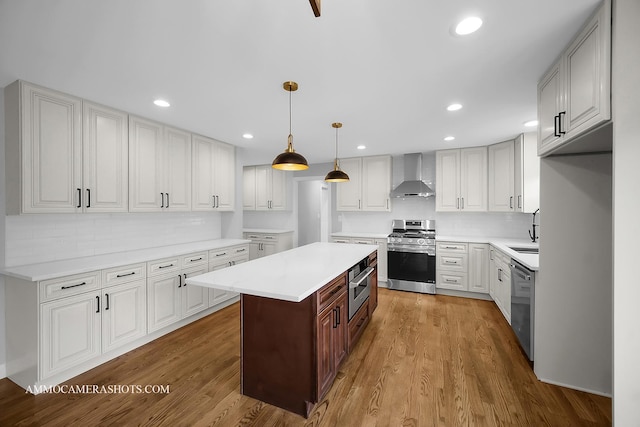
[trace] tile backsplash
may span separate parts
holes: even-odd
[[[195,212],[173,213],[164,213],[106,214],[58,214],[5,216],[6,232],[6,266],[11,266],[44,262],[175,244],[221,238],[221,213],[201,213]]]

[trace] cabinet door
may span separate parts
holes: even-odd
[[[532,213],[539,208],[540,166],[540,160],[537,154],[537,136],[535,132],[530,132],[525,134],[521,134],[515,141],[515,164],[514,168],[515,180],[515,209],[517,212]]]
[[[460,150],[460,209],[466,211],[487,211],[487,181],[488,177],[487,170],[487,147],[476,147]]]
[[[21,131],[22,142],[20,146],[22,167],[22,213],[54,213],[75,212],[81,208],[82,176],[82,101],[78,98],[20,82],[22,102],[21,115],[22,120]]]
[[[261,257],[270,255],[274,254],[278,252],[277,248],[278,242],[264,242],[266,243],[262,243],[261,250]]]
[[[498,283],[498,276],[497,272],[498,268],[494,257],[495,257],[494,249],[490,247],[489,252],[489,294],[491,298],[495,301],[497,297],[496,295],[498,286],[497,281]]]
[[[256,210],[256,168],[253,166],[243,167],[243,210]]]
[[[148,311],[148,332],[153,332],[171,324],[181,319],[181,295],[180,278],[179,273],[157,277],[147,278]]]
[[[458,211],[460,207],[460,150],[444,150],[436,152],[436,211]]]
[[[213,161],[214,155],[214,148],[211,140],[207,138],[197,135],[192,135],[192,210],[197,211],[211,211],[215,206],[213,185],[214,179]]]
[[[84,190],[82,207],[85,212],[128,212],[128,117],[126,113],[84,101],[83,106],[83,184]]]
[[[270,192],[271,196],[270,201],[270,210],[285,210],[287,206],[287,190],[286,192],[287,184],[286,179],[287,175],[285,171],[274,169],[272,167],[271,174],[271,188]]]
[[[173,211],[187,211],[191,210],[191,134],[178,129],[170,128],[164,128],[164,160],[162,188],[161,191],[166,193],[164,208]]]
[[[216,209],[224,211],[233,211],[235,208],[235,148],[231,145],[215,141],[214,146],[213,176],[214,190],[213,194],[216,196]]]
[[[91,292],[40,304],[40,379],[46,378],[101,354],[101,319],[100,294]]]
[[[559,119],[558,115],[562,108],[562,90],[563,81],[561,71],[561,62],[559,61],[551,67],[547,73],[541,80],[538,85],[538,118],[539,122],[538,129],[538,154],[541,155],[556,147],[560,141],[561,135],[559,132]]]
[[[474,292],[485,293],[489,293],[489,269],[490,265],[489,256],[489,246],[486,244],[481,244],[469,243],[468,285],[468,290]]]
[[[515,204],[514,189],[514,163],[515,159],[514,148],[514,141],[505,141],[505,142],[489,146],[489,186],[488,190],[489,196],[489,211],[508,212],[514,211]]]
[[[146,335],[147,330],[146,325],[147,317],[146,308],[147,304],[146,293],[146,280],[140,280],[111,287],[103,290],[102,313],[102,351],[107,352]]]
[[[204,266],[197,269],[191,269],[183,273],[182,288],[182,294],[181,298],[182,302],[182,317],[185,318],[204,310],[209,307],[209,288],[200,286],[190,285],[187,286],[185,282],[187,278],[203,274],[207,272],[207,268]]]
[[[335,367],[333,371],[337,373],[337,369],[348,354],[348,308],[347,295],[346,293],[336,301],[335,305],[337,324],[333,331],[333,362]],[[377,296],[377,285],[376,287],[376,298]]]
[[[610,66],[611,26],[610,7],[603,5],[594,17],[589,21],[581,32],[567,49],[565,77],[566,115],[563,115],[562,131],[566,131],[565,139],[571,138],[610,118]]]
[[[262,256],[262,250],[261,252],[262,244],[263,243],[253,241],[249,244],[249,250],[250,258],[251,260],[256,259]]]
[[[272,169],[271,165],[261,165],[255,167],[256,196],[255,203],[255,210],[268,210],[270,205],[271,197],[271,191],[272,187],[271,183],[272,177]]]
[[[349,175],[350,181],[336,184],[337,211],[358,211],[362,209],[361,190],[362,183],[361,178],[362,165],[361,158],[350,158],[340,160],[340,166],[343,171]]]
[[[391,157],[387,156],[374,156],[372,157],[366,157],[362,158],[362,210],[369,211],[391,211],[389,195],[391,190]]]
[[[134,212],[148,212],[161,211],[164,201],[162,184],[164,179],[164,159],[163,128],[160,124],[139,118],[130,116],[129,121],[129,211]]]
[[[334,356],[335,352],[334,331],[336,328],[336,314],[335,305],[331,305],[321,312],[317,319],[317,369],[318,399],[324,394],[332,384],[335,377],[335,371]]]

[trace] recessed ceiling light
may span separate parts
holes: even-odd
[[[244,133],[242,136],[243,138],[248,139],[253,139],[253,135],[248,133]]]
[[[455,137],[451,136],[448,136],[443,139],[446,141],[451,141],[455,140]]]
[[[366,149],[366,146],[364,145],[358,145],[357,148],[358,150],[362,150]]]
[[[456,34],[461,35],[467,35],[472,33],[476,31],[481,27],[483,22],[480,18],[476,17],[468,17],[459,22],[455,28]]]
[[[449,105],[447,108],[448,111],[456,111],[461,109],[463,105],[456,103],[453,104]]]
[[[164,100],[160,99],[157,99],[153,101],[156,106],[163,107],[169,107],[170,105],[170,103]]]
[[[538,125],[538,120],[532,120],[524,123],[524,126],[529,127],[534,127]]]

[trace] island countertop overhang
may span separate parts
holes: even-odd
[[[317,242],[219,270],[188,278],[186,284],[206,287],[251,295],[295,302],[300,302],[349,269],[361,260],[377,250],[377,245],[331,243]]]

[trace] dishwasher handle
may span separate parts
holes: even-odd
[[[510,262],[510,267],[512,274],[514,274],[521,278],[521,279],[529,281],[531,280],[531,275],[524,271],[518,265],[511,263]]]

